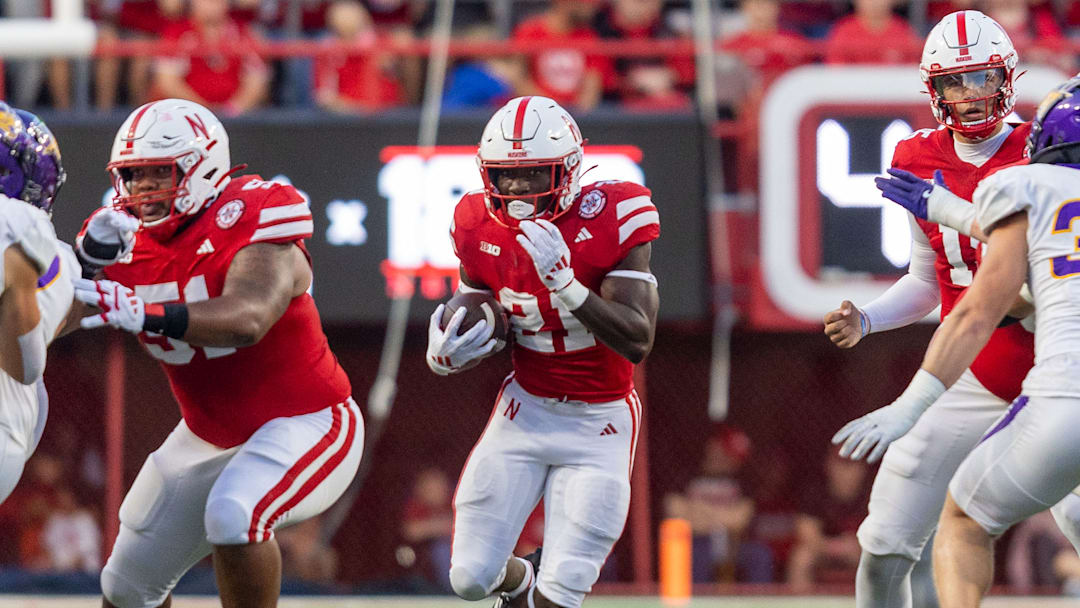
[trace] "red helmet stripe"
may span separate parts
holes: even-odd
[[[960,56],[969,56],[967,29],[966,31],[966,14],[964,11],[960,11],[957,16],[957,27],[958,41],[960,48]]]
[[[124,150],[119,153],[123,154],[131,154],[133,147],[133,141],[135,137],[137,126],[142,117],[149,109],[153,105],[158,102],[154,101],[146,104],[141,107],[136,114],[132,122],[126,135],[126,146]]]
[[[522,137],[523,128],[527,107],[531,99],[531,96],[526,96],[520,101],[516,112],[514,125],[513,138],[513,149],[521,149],[522,145],[521,141]]]

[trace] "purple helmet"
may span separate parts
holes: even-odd
[[[1026,143],[1031,163],[1068,164],[1080,164],[1080,74],[1067,81],[1048,93],[1039,106]]]
[[[66,174],[62,166],[60,151],[55,137],[42,120],[32,113],[19,109],[14,110],[22,121],[30,138],[30,146],[23,151],[23,166],[26,182],[20,198],[49,212],[59,189],[66,179]]]
[[[0,101],[0,193],[26,202],[49,212],[57,191],[64,181],[66,176],[62,167],[59,149],[52,134],[42,121],[31,113],[15,109]]]

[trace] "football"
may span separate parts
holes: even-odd
[[[447,303],[441,321],[441,327],[445,328],[450,319],[459,308],[465,307],[467,311],[457,334],[462,334],[481,320],[485,320],[494,328],[493,337],[498,341],[494,352],[498,352],[505,346],[509,328],[509,322],[504,310],[495,297],[489,293],[479,292],[456,293]]]

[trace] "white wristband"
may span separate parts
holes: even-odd
[[[918,416],[933,404],[947,389],[939,379],[921,367],[916,373],[906,389],[894,403],[913,408]]]
[[[571,311],[576,310],[586,301],[591,291],[575,278],[571,282],[561,289],[555,292],[556,297]]]
[[[970,202],[954,194],[942,186],[934,186],[927,200],[927,216],[928,221],[951,228],[967,236],[971,236],[971,227],[975,217],[975,206]]]
[[[34,383],[42,377],[46,362],[47,343],[44,318],[34,328],[25,334],[17,337],[17,341],[20,348],[23,368],[23,378],[17,380],[23,384],[29,385]]]

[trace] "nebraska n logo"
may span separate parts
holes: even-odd
[[[613,435],[618,433],[617,429],[609,422],[600,434],[600,436]]]
[[[521,402],[517,402],[513,399],[510,399],[508,404],[504,412],[504,417],[508,417],[513,421],[521,406]]]
[[[184,115],[191,128],[195,136],[198,137],[201,135],[204,139],[210,139],[208,132],[208,130],[202,117],[197,114],[192,115]]]

